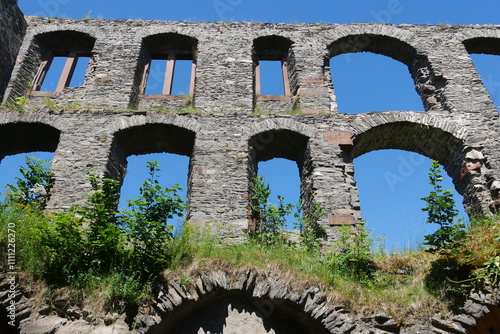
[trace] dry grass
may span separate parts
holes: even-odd
[[[332,267],[327,254],[310,253],[300,247],[287,245],[264,246],[251,240],[240,244],[223,244],[215,235],[200,234],[193,230],[189,230],[182,236],[172,241],[167,250],[172,256],[171,266],[164,273],[165,280],[179,282],[188,286],[193,285],[197,276],[204,272],[218,270],[225,272],[230,280],[236,279],[250,267],[254,268],[263,276],[276,275],[296,293],[311,286],[322,286],[328,298],[333,305],[343,305],[355,316],[364,317],[383,312],[389,313],[394,320],[404,325],[421,320],[426,320],[437,313],[446,314],[449,307],[440,295],[432,294],[425,288],[425,279],[429,275],[432,263],[438,256],[421,251],[395,253],[390,255],[378,254],[373,256],[376,269],[372,276],[365,279],[354,279],[345,273]],[[39,252],[32,244],[31,231],[21,227],[33,225],[39,219],[36,215],[24,214],[11,217],[18,221],[18,241],[23,250],[20,264],[25,265],[27,273],[21,280],[21,286],[32,288],[30,295],[41,303],[34,308],[43,307],[44,302],[50,305],[68,303],[86,310],[96,316],[103,316],[112,309],[119,310],[123,305],[123,300],[118,300],[113,295],[113,289],[119,289],[112,277],[88,277],[84,284],[57,289],[49,288],[43,281],[32,279],[37,276],[29,270],[41,266]],[[462,246],[472,253],[460,256],[461,263],[479,267],[491,258],[500,255],[500,228],[497,220],[479,224],[471,230],[471,236]],[[146,303],[151,301],[153,296],[145,294],[142,300]]]

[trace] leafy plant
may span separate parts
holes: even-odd
[[[44,98],[43,101],[44,104],[48,107],[49,111],[55,112],[57,111],[61,111],[63,108],[63,106],[57,103],[53,100],[49,98]]]
[[[458,244],[466,235],[464,220],[455,221],[458,214],[452,194],[450,190],[443,190],[441,185],[442,179],[441,172],[438,161],[433,161],[430,169],[429,176],[430,183],[433,188],[427,197],[422,198],[428,205],[421,210],[427,212],[428,217],[426,222],[430,224],[439,224],[439,229],[435,232],[426,236],[424,244],[430,246],[428,252],[437,252],[444,255],[456,252],[458,249]]]
[[[34,205],[40,209],[44,209],[50,196],[49,192],[52,186],[53,172],[46,166],[50,165],[50,161],[43,160],[29,156],[25,157],[26,167],[20,167],[20,172],[23,178],[16,177],[16,184],[14,185],[7,184],[7,201],[26,205],[29,204]]]
[[[137,266],[143,269],[149,274],[155,274],[155,272],[165,267],[168,261],[168,255],[163,251],[165,243],[173,237],[173,227],[167,221],[176,217],[182,217],[186,205],[178,193],[181,189],[179,185],[175,185],[170,188],[163,188],[159,183],[157,174],[160,170],[159,163],[155,161],[146,163],[149,170],[149,177],[143,184],[140,189],[140,195],[138,199],[128,201],[128,209],[120,212],[119,218],[121,221],[121,226],[127,238],[132,243],[132,256]]]
[[[345,225],[338,228],[340,236],[338,240],[333,241],[333,246],[331,251],[328,255],[329,263],[333,270],[337,270],[346,276],[357,280],[367,282],[371,277],[375,270],[373,262],[373,256],[371,252],[370,247],[373,241],[369,236],[369,232],[365,229],[365,224],[362,223],[355,226]]]
[[[438,224],[439,228],[437,231],[424,237],[425,239],[424,244],[429,246],[427,251],[433,253],[437,253],[442,256],[433,262],[431,270],[425,281],[426,287],[435,293],[442,294],[447,298],[457,304],[461,303],[468,290],[471,286],[469,278],[471,268],[466,264],[460,264],[457,258],[458,255],[469,254],[468,250],[463,249],[462,244],[467,234],[462,220],[457,220],[458,211],[455,207],[455,202],[450,190],[443,190],[441,185],[442,179],[441,172],[438,161],[433,161],[429,173],[429,178],[432,189],[430,193],[427,197],[422,198],[428,205],[421,210],[427,212],[428,217],[425,223]]]
[[[89,272],[99,276],[120,267],[123,263],[124,245],[123,236],[119,228],[116,215],[116,208],[118,201],[118,181],[107,179],[101,180],[97,173],[89,173],[89,180],[93,189],[86,199],[86,203],[74,206],[66,212],[50,214],[51,224],[43,225],[39,227],[37,234],[50,257],[50,262],[46,269],[46,276],[49,280],[57,282],[68,283]]]
[[[30,106],[29,105],[29,99],[25,96],[19,96],[14,99],[14,102],[10,101],[7,105],[8,106],[10,110],[20,112],[26,112],[26,107]]]
[[[254,179],[254,185],[252,197],[253,203],[252,208],[256,219],[258,223],[256,233],[256,238],[266,245],[270,245],[285,241],[280,229],[284,227],[286,222],[286,216],[292,212],[294,205],[289,203],[285,204],[283,197],[278,195],[277,197],[279,204],[272,203],[268,201],[269,197],[271,194],[270,186],[266,184],[263,176],[260,175]]]
[[[302,202],[297,205],[297,210],[295,216],[297,219],[297,226],[300,231],[300,241],[303,246],[309,251],[316,251],[320,249],[325,235],[325,228],[320,225],[320,219],[325,215],[324,211],[322,207],[319,203],[314,203],[312,211],[308,214],[304,213]]]

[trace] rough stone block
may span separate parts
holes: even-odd
[[[354,217],[349,215],[329,215],[329,222],[330,226],[352,225],[356,225],[356,221]]]
[[[354,134],[348,131],[325,131],[323,134],[323,139],[329,143],[333,144],[344,145],[353,145]]]

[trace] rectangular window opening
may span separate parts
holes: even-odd
[[[285,64],[280,60],[259,60],[259,64],[258,68],[260,80],[260,92],[256,92],[260,95],[289,95],[289,91],[288,93],[286,87],[287,82],[285,81],[286,69],[284,66]]]
[[[57,90],[57,87],[64,69],[68,57],[62,56],[55,56],[48,62],[50,62],[49,66],[45,73],[42,81],[40,84],[39,91],[54,92]]]
[[[183,60],[179,59],[175,61],[175,65],[174,69],[172,87],[171,91],[171,95],[190,95],[192,66],[193,62],[192,60]]]
[[[56,96],[66,87],[76,87],[83,86],[87,69],[90,61],[91,56],[87,53],[80,53],[72,51],[74,52],[66,52],[50,53],[42,63],[35,80],[36,84],[34,91],[30,93],[35,96]]]
[[[145,72],[144,95],[149,96],[159,95],[166,96],[184,96],[193,94],[194,78],[194,62],[191,54],[164,53],[164,54],[151,55],[151,61],[146,65]]]
[[[167,59],[152,59],[149,65],[149,72],[147,77],[147,81],[144,94],[147,95],[160,95],[163,93],[163,89],[165,80],[165,76],[167,65]]]
[[[80,87],[84,85],[84,82],[86,74],[87,68],[88,68],[91,57],[89,56],[79,56],[76,61],[76,65],[68,87]]]

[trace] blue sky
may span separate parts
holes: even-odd
[[[422,24],[500,24],[500,3],[496,0],[481,1],[459,0],[391,0],[349,1],[315,0],[303,1],[223,0],[170,1],[148,0],[137,1],[117,0],[19,0],[19,6],[26,15],[35,15],[74,18],[138,19],[185,21],[238,21],[299,23],[299,22],[346,23],[373,22]],[[355,160],[355,176],[359,189],[363,214],[374,237],[381,236],[387,239],[386,246],[391,249],[413,247],[423,240],[423,235],[433,232],[432,226],[424,224],[426,215],[419,210],[426,204],[420,200],[430,192],[427,175],[431,160],[409,152],[389,150],[368,153]],[[335,86],[340,112],[350,113],[391,110],[423,110],[407,69],[404,65],[386,57],[369,54],[338,55],[331,61],[333,81]],[[141,183],[141,176],[146,177],[146,161],[156,159],[161,161],[164,172],[163,180],[166,184],[179,183],[186,188],[188,158],[169,155],[151,157],[129,157],[129,170],[123,188],[123,198],[134,198]],[[259,170],[271,184],[274,194],[280,194],[293,203],[298,200],[298,172],[295,163],[281,159],[259,164]],[[497,56],[474,55],[473,59],[495,103],[500,106],[500,62]],[[0,166],[0,193],[6,183],[12,183],[23,157],[5,157]],[[453,188],[451,181],[446,177],[445,188]],[[379,96],[388,96],[390,86],[390,98],[380,99]],[[51,158],[50,154],[39,155],[44,158]],[[458,195],[455,200],[460,204],[461,199]]]

